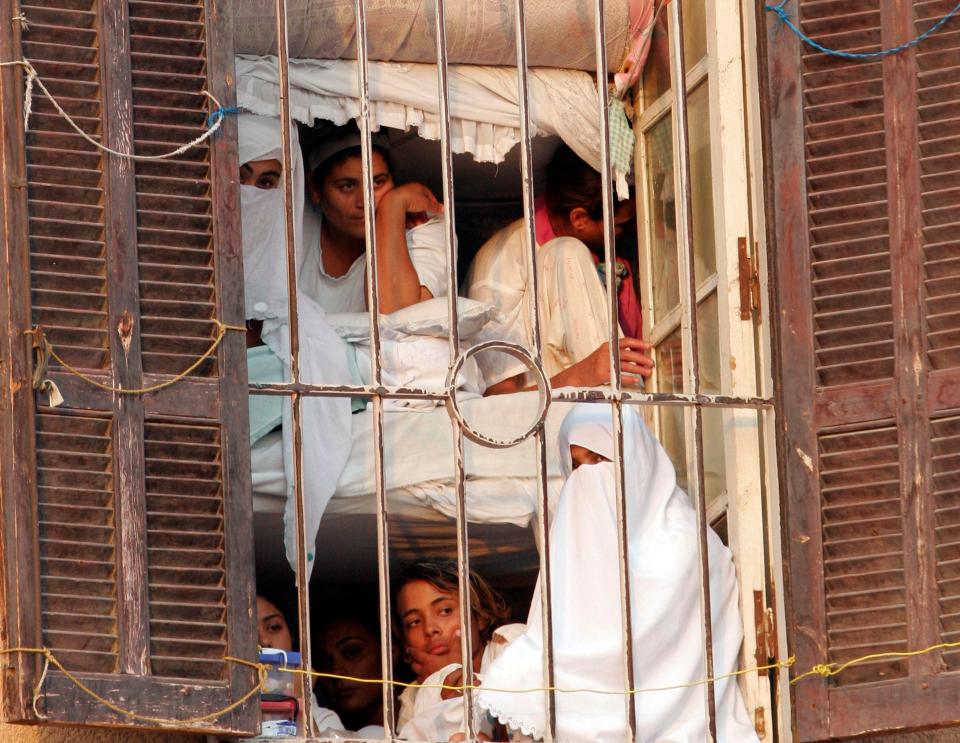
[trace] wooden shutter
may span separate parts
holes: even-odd
[[[141,715],[181,720],[224,708],[256,685],[253,671],[225,659],[254,656],[252,538],[243,333],[229,331],[213,356],[172,387],[145,395],[120,395],[94,387],[52,362],[49,374],[67,401],[56,409],[31,389],[28,327],[40,325],[63,360],[109,387],[141,388],[180,374],[208,349],[218,333],[215,321],[243,325],[242,284],[237,213],[235,123],[228,119],[215,137],[173,159],[136,162],[102,153],[77,135],[36,89],[28,133],[22,130],[22,71],[9,66],[2,71],[3,196],[1,229],[5,254],[0,299],[2,391],[0,395],[5,625],[4,646],[47,647],[96,693]],[[233,62],[229,0],[47,0],[19,5],[29,27],[0,23],[0,58],[28,58],[53,95],[85,131],[116,150],[152,155],[168,152],[202,134],[212,107],[205,90],[227,106],[233,99]],[[148,725],[112,711],[79,690],[65,675],[51,668],[37,710],[50,721],[107,725]],[[43,659],[23,654],[8,659],[15,672],[3,677],[9,719],[34,722],[33,694]],[[256,733],[258,712],[253,702],[215,720],[184,727],[197,730]],[[5,18],[15,15],[14,3],[2,2]]]
[[[785,550],[789,553],[789,623],[798,672],[823,662],[841,662],[872,653],[910,651],[960,639],[960,211],[960,18],[955,17],[918,47],[886,58],[848,61],[806,47],[771,13],[761,13],[764,24],[769,235],[776,277],[779,358],[778,383]],[[797,730],[802,741],[955,723],[960,719],[960,653],[955,650],[901,659],[880,659],[858,665],[831,679],[811,678],[793,686]],[[954,0],[800,0],[787,8],[806,33],[830,48],[867,52],[892,47],[920,34],[954,7]]]

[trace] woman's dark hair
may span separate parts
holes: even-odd
[[[594,221],[601,219],[603,214],[602,182],[600,174],[578,156],[567,145],[562,144],[552,157],[546,168],[546,184],[545,197],[547,209],[551,214],[566,220],[573,209],[582,207]]]
[[[486,580],[471,570],[469,575],[470,589],[470,603],[473,619],[479,624],[481,641],[484,645],[489,642],[495,630],[508,619],[510,611],[505,601],[489,584]],[[403,586],[415,581],[423,581],[432,585],[439,590],[452,593],[459,593],[459,578],[456,561],[448,558],[427,558],[405,564],[394,584],[393,594],[395,598]],[[394,618],[398,628],[402,627],[401,619],[397,614],[397,604],[394,600]]]
[[[379,644],[380,636],[379,603],[376,594],[352,590],[350,591],[326,592],[311,599],[313,605],[317,607],[312,613],[311,635],[313,635],[338,622],[345,621],[354,622],[364,628]]]

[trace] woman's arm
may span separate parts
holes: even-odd
[[[593,387],[608,384],[610,380],[610,365],[609,342],[604,342],[587,357],[553,376],[550,381],[553,388],[572,386]],[[652,374],[653,361],[649,353],[652,348],[650,344],[637,338],[619,338],[621,370],[625,384],[635,384]],[[485,395],[505,394],[536,389],[535,385],[524,386],[524,373],[497,383],[487,388]]]
[[[432,297],[430,291],[423,287],[410,257],[406,237],[408,215],[424,213],[435,214],[442,212],[443,206],[428,188],[418,183],[408,183],[393,189],[384,195],[377,207],[375,218],[380,311],[387,314]]]

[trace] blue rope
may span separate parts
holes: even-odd
[[[213,126],[215,122],[221,119],[228,114],[238,114],[240,109],[237,107],[222,107],[211,112],[207,119],[207,128]]]
[[[778,5],[765,5],[763,9],[774,13],[806,44],[819,51],[829,55],[847,59],[864,59],[885,57],[895,54],[915,46],[937,31],[955,15],[960,11],[960,2],[942,18],[925,32],[913,39],[892,48],[871,52],[850,52],[831,49],[820,44],[805,34],[791,19],[785,8],[787,0],[782,0]]]

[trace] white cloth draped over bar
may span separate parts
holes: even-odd
[[[450,142],[454,153],[470,153],[477,162],[500,163],[520,139],[520,129],[517,72],[515,68],[451,65],[449,69]],[[600,132],[597,111],[599,98],[595,82],[589,73],[574,70],[535,68],[529,70],[529,107],[531,135],[558,135],[578,156],[600,171]],[[437,99],[437,72],[434,64],[371,62],[369,84],[371,125],[374,130],[384,127],[405,130],[415,127],[421,139],[436,140],[440,137],[439,106]],[[297,121],[310,124],[317,118],[341,124],[360,116],[356,61],[291,59],[289,66],[291,116]],[[271,116],[279,115],[277,64],[275,57],[236,57],[238,106],[251,112]],[[618,178],[626,188],[626,174],[618,174]]]
[[[290,379],[290,339],[287,298],[286,273],[280,269],[286,261],[283,193],[277,189],[264,191],[253,186],[243,186],[241,196],[242,208],[247,209],[262,200],[275,207],[256,211],[256,220],[244,219],[242,236],[245,268],[252,268],[245,275],[245,297],[248,316],[263,320],[262,339],[283,364],[286,379]],[[307,545],[308,569],[312,570],[315,540],[321,517],[349,458],[352,426],[352,419],[349,398],[305,397],[302,401],[302,438],[305,517],[301,534]],[[300,351],[299,356],[300,381],[309,384],[341,384],[350,379],[346,345],[329,324],[322,308],[302,293],[298,297]],[[248,115],[240,116],[239,133],[240,164],[253,160],[283,159],[279,119]],[[285,474],[284,544],[288,560],[294,567],[296,526],[293,467],[293,436],[290,399],[284,397],[282,413],[283,467]],[[293,129],[294,224],[301,226],[304,206],[302,154]],[[297,233],[297,246],[303,245],[302,235]]]
[[[556,692],[557,740],[617,743],[627,739],[625,692],[620,580],[616,545],[618,527],[613,462],[572,468],[570,444],[580,445],[610,459],[614,456],[611,410],[607,405],[581,404],[565,420],[558,435],[560,465],[567,478],[550,525],[554,684],[563,689],[590,689],[608,693]],[[634,684],[644,690],[693,683],[706,677],[701,618],[696,514],[687,494],[677,487],[674,465],[634,409],[625,408],[623,418],[633,642]],[[711,529],[708,534],[716,686],[718,743],[757,743],[758,739],[748,717],[735,677],[723,677],[737,669],[742,635],[736,576],[730,551]],[[536,689],[542,685],[542,623],[539,579],[524,634],[512,642],[486,672],[477,704],[514,729],[539,739],[545,730],[543,692],[511,693],[502,689]],[[636,740],[693,743],[709,740],[703,685],[639,693],[636,698]]]

